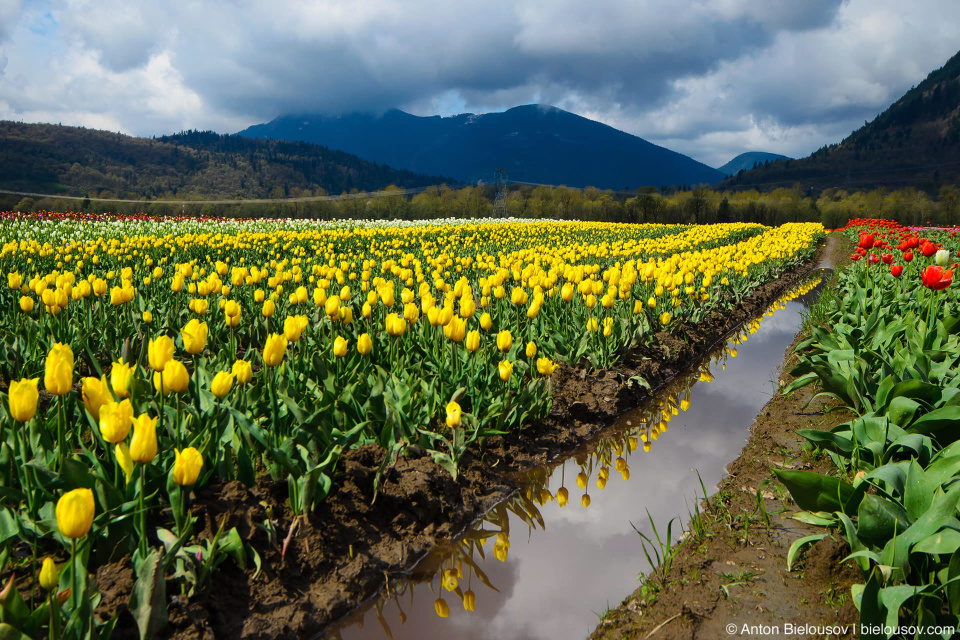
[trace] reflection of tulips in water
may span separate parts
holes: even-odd
[[[673,387],[674,392],[664,392],[639,420],[634,418],[626,422],[627,429],[613,437],[599,440],[591,454],[579,455],[569,462],[577,467],[576,486],[584,491],[580,499],[581,506],[587,509],[593,502],[587,490],[591,476],[596,474],[596,489],[603,491],[610,481],[611,468],[619,473],[623,482],[630,479],[629,455],[641,448],[648,453],[660,435],[667,432],[672,419],[691,408],[690,389],[697,382],[711,382],[715,379],[709,369],[719,363],[725,368],[727,359],[739,356],[737,348],[759,329],[764,320],[785,307],[787,302],[807,293],[821,282],[817,279],[791,292],[773,303],[761,317],[745,325],[740,332],[729,339],[726,346],[710,360]],[[561,469],[560,486],[553,495],[548,485],[554,469],[541,468],[531,472],[521,492],[486,515],[479,527],[466,534],[450,556],[442,561],[434,576],[439,576],[442,596],[434,599],[435,613],[442,618],[450,617],[449,594],[454,594],[461,599],[465,612],[475,612],[477,595],[470,587],[469,581],[474,575],[489,588],[495,589],[477,563],[486,559],[483,549],[486,540],[495,537],[492,556],[502,562],[507,562],[510,545],[509,519],[516,516],[532,530],[544,524],[538,508],[555,499],[559,508],[567,507],[570,497],[564,481],[566,461]],[[399,595],[414,587],[414,583],[404,583],[392,589],[393,599],[400,608]],[[389,601],[382,600],[375,606],[381,625],[388,628],[381,612]],[[448,419],[456,421],[457,407],[448,407]],[[465,573],[468,581],[468,591],[463,591],[461,586]],[[401,623],[405,623],[406,615],[401,608],[399,612]]]

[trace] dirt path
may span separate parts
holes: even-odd
[[[848,411],[825,411],[831,406],[820,399],[806,406],[818,389],[808,385],[786,397],[779,393],[760,411],[742,454],[727,467],[729,473],[707,504],[702,502],[699,522],[686,525],[690,531],[670,562],[647,576],[644,584],[606,615],[590,638],[594,640],[763,637],[772,635],[819,638],[854,637],[858,614],[851,600],[850,585],[864,581],[861,572],[852,562],[841,566],[840,561],[850,552],[847,546],[826,538],[812,546],[794,569],[787,572],[787,554],[793,540],[827,530],[806,525],[787,517],[798,510],[772,472],[773,468],[808,469],[826,474],[834,467],[826,455],[815,456],[794,433],[799,428],[828,429],[852,418]],[[787,350],[784,371],[789,371],[794,362],[793,345]],[[793,379],[785,372],[780,379],[781,388]],[[830,249],[840,252],[839,242]]]
[[[552,376],[554,406],[547,420],[522,432],[487,441],[482,457],[464,457],[458,482],[427,458],[402,458],[388,472],[374,504],[373,482],[383,452],[371,445],[348,453],[343,459],[334,491],[311,516],[298,522],[284,553],[283,543],[294,524],[285,505],[285,484],[262,481],[251,490],[236,482],[199,491],[193,508],[206,536],[212,536],[223,519],[261,554],[263,569],[256,577],[228,561],[219,567],[213,587],[192,598],[174,598],[164,636],[181,639],[208,638],[309,638],[377,593],[392,579],[404,577],[439,541],[452,539],[517,489],[514,478],[525,469],[566,453],[614,422],[619,415],[649,399],[652,394],[636,384],[624,384],[631,376],[642,375],[655,390],[667,383],[710,350],[722,337],[765,310],[768,304],[804,279],[816,264],[815,260],[761,287],[734,309],[712,315],[697,325],[682,327],[678,335],[687,335],[686,343],[661,333],[653,345],[632,353],[614,370],[591,373],[562,366]],[[99,614],[121,613],[115,638],[138,638],[136,626],[125,606],[133,580],[128,560],[99,568],[97,579],[104,597]],[[263,525],[270,522],[277,535],[269,541]]]

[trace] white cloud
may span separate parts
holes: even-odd
[[[0,117],[71,122],[147,135],[194,127],[230,131],[289,112],[380,111],[397,106],[424,115],[439,109],[496,110],[535,100],[553,104],[605,122],[715,165],[744,150],[761,149],[799,156],[844,136],[954,54],[960,37],[960,6],[953,0],[923,0],[906,9],[894,0],[720,0],[716,1],[614,0],[592,4],[569,0],[476,1],[398,0],[253,2],[171,0],[162,4],[133,0],[50,0],[26,4],[18,0],[0,0]]]

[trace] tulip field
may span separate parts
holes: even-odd
[[[852,266],[841,274],[835,300],[828,306],[822,325],[796,347],[800,362],[791,373],[797,378],[784,392],[815,382],[838,406],[846,408],[856,417],[828,431],[802,430],[798,434],[828,453],[836,467],[836,474],[824,475],[802,470],[774,470],[803,511],[793,517],[812,524],[836,528],[864,573],[864,583],[853,586],[853,600],[860,612],[860,623],[876,629],[916,626],[943,629],[943,638],[949,638],[960,621],[960,523],[957,519],[960,496],[960,301],[952,281],[958,253],[957,229],[909,229],[885,220],[855,220],[843,231],[857,246]],[[820,534],[797,540],[796,548],[826,536]],[[875,637],[891,637],[882,631]]]
[[[350,449],[374,443],[384,451],[382,468],[416,448],[456,479],[461,458],[493,435],[516,431],[547,416],[551,403],[550,377],[558,367],[609,369],[631,348],[652,343],[663,330],[683,339],[682,327],[739,304],[753,289],[809,259],[824,233],[820,224],[626,225],[607,223],[502,220],[413,223],[198,219],[0,213],[0,558],[0,637],[108,638],[117,619],[94,615],[100,597],[91,572],[99,565],[129,556],[137,578],[128,605],[143,637],[155,635],[166,620],[166,590],[175,583],[183,599],[205,590],[220,562],[235,562],[250,572],[262,569],[256,545],[222,526],[212,539],[198,539],[190,502],[227,482],[272,483],[283,490],[291,518],[303,518],[335,489],[338,460]],[[927,314],[919,345],[938,354],[956,336],[942,318],[953,302],[912,282],[922,261],[918,255],[899,278],[878,275],[868,282],[870,296],[896,296],[912,314]],[[933,355],[927,364],[911,359],[908,368],[956,381]]]

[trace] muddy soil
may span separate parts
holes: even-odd
[[[210,587],[192,598],[174,597],[163,636],[180,639],[237,638],[309,638],[380,591],[391,579],[404,577],[439,541],[452,539],[517,489],[515,479],[523,470],[568,452],[609,425],[623,412],[636,407],[699,358],[727,334],[766,309],[768,304],[808,276],[820,255],[809,263],[759,288],[735,308],[683,328],[684,341],[659,333],[654,346],[634,351],[613,370],[589,373],[582,369],[558,368],[552,376],[554,405],[547,419],[516,434],[488,440],[480,456],[465,455],[457,482],[428,457],[399,459],[386,473],[374,503],[373,483],[383,452],[370,445],[347,453],[340,463],[334,489],[316,512],[295,522],[285,504],[286,484],[262,480],[250,490],[239,483],[206,486],[197,492],[192,513],[200,518],[201,538],[212,537],[225,517],[227,529],[235,525],[244,541],[255,547],[263,560],[260,575],[241,571],[231,560],[221,564]],[[97,612],[104,616],[119,614],[115,638],[139,638],[135,622],[126,607],[133,580],[131,565],[126,561],[100,568],[95,575],[104,598]],[[636,374],[647,380],[654,392],[627,381]],[[277,534],[270,540],[262,526],[269,520]],[[180,587],[168,582],[168,594],[178,593]]]
[[[687,525],[688,531],[669,567],[662,566],[646,576],[644,584],[606,614],[590,640],[724,638],[787,635],[791,637],[857,637],[858,613],[851,600],[850,585],[864,582],[863,574],[853,562],[840,563],[851,551],[838,535],[813,544],[792,571],[787,571],[787,555],[791,544],[798,538],[828,530],[805,525],[788,517],[799,510],[772,472],[773,468],[805,469],[828,474],[834,467],[827,455],[814,456],[795,433],[798,428],[829,429],[853,417],[847,410],[833,410],[833,403],[820,399],[806,405],[820,389],[811,385],[785,396],[779,393],[760,411],[742,454],[727,467],[728,475],[708,502],[701,502],[702,517],[698,526]],[[792,345],[787,351],[783,370],[788,372],[796,361]],[[811,633],[789,632],[789,625],[813,627]],[[841,627],[848,633],[823,633],[830,626]],[[781,388],[793,379],[783,372],[779,384]],[[769,516],[769,529],[763,515]]]

